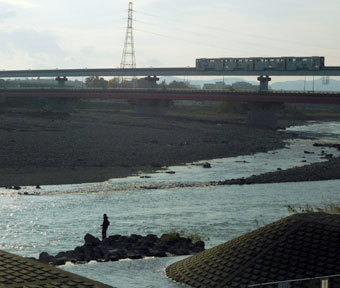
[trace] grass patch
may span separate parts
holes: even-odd
[[[288,212],[293,214],[296,213],[311,213],[320,212],[330,214],[340,214],[340,204],[329,203],[325,203],[321,206],[313,206],[309,204],[307,204],[304,206],[295,207],[291,205],[289,205],[287,206]]]

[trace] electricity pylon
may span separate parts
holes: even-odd
[[[120,68],[136,68],[135,53],[134,47],[133,28],[133,3],[129,2],[128,16],[128,20],[126,34],[124,47],[121,61]]]

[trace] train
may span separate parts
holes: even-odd
[[[196,59],[196,69],[200,71],[289,71],[306,70],[313,71],[322,69],[325,65],[325,57],[321,56],[314,56],[310,57],[275,57],[265,58],[261,57],[243,58],[204,58]]]

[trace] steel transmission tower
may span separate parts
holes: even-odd
[[[126,33],[125,42],[121,61],[120,68],[136,68],[135,53],[134,47],[133,28],[133,3],[129,1],[128,17],[128,21]]]

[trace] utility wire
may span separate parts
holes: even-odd
[[[238,35],[242,35],[246,37],[249,37],[258,39],[260,38],[272,41],[280,42],[280,43],[284,42],[288,42],[299,45],[306,46],[306,43],[304,43],[297,41],[286,39],[282,39],[270,36],[254,34],[247,33],[241,32],[237,32]],[[189,22],[181,19],[177,19],[164,17],[150,13],[143,12],[141,11],[135,10],[136,13],[142,14],[156,18],[169,21],[178,23],[179,22],[184,23],[182,24],[192,25],[192,22]],[[195,27],[200,27],[202,28],[216,31],[217,30],[230,33],[235,33],[235,31],[229,29],[218,27],[204,25],[195,23]],[[328,47],[321,47],[317,45],[307,45],[310,47],[312,46],[319,49],[323,49],[334,50],[338,51],[338,48]],[[154,23],[153,23],[153,25],[159,25]]]
[[[133,30],[161,37],[173,40],[175,40],[187,42],[193,44],[214,48],[223,51],[236,52],[241,52],[248,53],[247,51],[238,49],[231,49],[215,45],[208,44],[205,42],[190,40],[186,38],[182,38],[175,36],[171,36],[159,33],[149,31],[141,29],[137,28],[139,29],[134,28]]]
[[[216,37],[215,34],[213,34],[205,35],[201,33],[197,33],[197,31],[183,30],[181,26],[181,32],[186,32],[191,35],[196,35],[200,37],[205,39],[209,38],[222,41],[226,41],[226,39],[220,37]],[[251,45],[258,48],[261,44],[260,44],[256,42],[248,42],[250,41],[245,42],[244,40],[239,40],[238,43],[240,43],[242,42],[247,45]],[[135,22],[150,25],[159,27],[158,26],[158,25],[154,23],[142,21],[134,19]],[[295,50],[291,49],[284,49],[290,51],[295,52]],[[266,46],[264,47],[262,43],[262,47],[265,48],[269,48]],[[268,55],[266,55],[261,53],[261,55],[266,56]],[[281,47],[279,47],[274,48],[277,49]],[[164,34],[161,35],[165,36]],[[205,45],[206,43],[202,44]],[[237,50],[240,51],[242,50]]]

